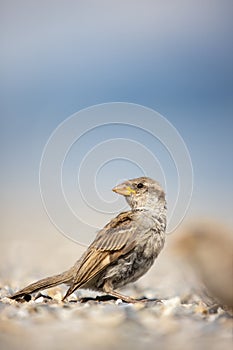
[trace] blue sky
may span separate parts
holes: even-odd
[[[1,103],[1,154],[2,170],[0,175],[3,195],[2,214],[13,220],[24,215],[29,204],[36,212],[41,205],[38,181],[39,165],[43,149],[50,135],[58,125],[75,112],[95,104],[118,101],[140,104],[156,110],[170,121],[182,136],[190,152],[194,170],[194,191],[189,217],[209,216],[232,222],[233,172],[232,152],[233,146],[233,79],[232,0],[183,1],[179,0],[167,1],[68,1],[1,1],[1,79],[0,83]],[[126,137],[136,137],[131,130],[123,130]],[[149,142],[144,134],[138,137],[143,144]],[[99,139],[97,134],[85,141],[90,143]],[[3,230],[12,231],[8,220]],[[106,140],[112,133],[106,129],[106,136]],[[99,192],[107,190],[100,184]],[[123,177],[123,171],[122,166],[119,175]],[[111,170],[105,174],[111,175]]]

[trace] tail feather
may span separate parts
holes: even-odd
[[[63,283],[70,283],[72,279],[72,275],[69,271],[69,270],[64,272],[50,277],[44,278],[38,281],[31,284],[20,290],[13,295],[8,298],[15,299],[25,296],[23,295],[25,295],[33,293],[38,291],[44,289],[50,288]]]

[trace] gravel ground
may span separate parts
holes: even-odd
[[[61,299],[67,287],[60,286],[36,295],[31,301],[19,303],[6,298],[9,294],[28,283],[46,275],[64,270],[70,261],[74,262],[77,257],[77,247],[71,247],[72,242],[65,243],[60,237],[57,241],[46,242],[46,250],[44,244],[30,245],[30,240],[20,240],[20,250],[18,241],[8,240],[5,244],[1,257],[5,262],[1,261],[2,270],[0,281],[0,347],[5,350],[26,349],[78,349],[82,350],[97,349],[181,349],[190,350],[211,348],[212,349],[232,349],[232,333],[233,319],[229,312],[224,311],[221,307],[207,306],[202,298],[192,288],[190,283],[185,278],[171,253],[169,243],[149,273],[135,284],[122,291],[126,294],[135,297],[158,298],[162,301],[150,301],[146,303],[127,304],[119,300],[96,299],[96,294],[86,291],[80,291],[76,294],[72,294],[67,302],[63,303]],[[64,256],[64,260],[60,259],[56,262],[54,258],[58,256]],[[51,258],[52,262],[48,265],[48,254],[49,250]],[[80,298],[86,298],[79,302]],[[30,258],[30,269],[28,262]],[[16,265],[16,255],[18,260]]]

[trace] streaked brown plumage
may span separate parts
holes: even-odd
[[[60,274],[43,279],[31,284],[23,289],[15,293],[11,298],[16,299],[28,294],[63,283],[67,284],[70,286],[63,300],[79,288],[88,289],[104,292],[128,302],[136,302],[132,298],[122,295],[114,290],[135,281],[147,272],[163,247],[165,238],[166,220],[166,204],[164,191],[156,181],[146,177],[142,177],[127,181],[117,186],[112,191],[124,195],[132,210],[120,214],[109,222],[103,229],[99,231],[94,241],[87,249],[79,260],[68,270]]]

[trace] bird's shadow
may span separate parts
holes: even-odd
[[[87,303],[92,301],[93,302],[100,302],[117,301],[118,299],[117,297],[110,295],[100,295],[102,296],[90,297],[83,297],[78,299],[72,299],[67,302],[70,303]],[[149,299],[145,297],[140,297],[142,298],[135,299],[135,302],[152,303],[156,303],[161,302],[161,300],[157,298],[153,298]],[[28,302],[32,300],[32,296],[29,294],[25,294],[24,296],[16,299],[17,302]],[[34,298],[36,301],[39,297],[43,297],[44,301],[48,302],[48,301],[52,302],[53,298],[47,295],[41,294],[43,293],[38,293]],[[122,303],[127,304],[128,304],[128,302],[123,300],[122,299]]]
[[[91,301],[101,302],[114,301],[118,300],[118,298],[114,296],[110,295],[104,295],[102,296],[96,296],[95,298],[91,297],[84,297],[77,300],[73,300],[73,302],[77,302],[84,303]],[[136,299],[134,300],[137,302],[149,303],[152,302],[161,302],[161,300],[157,298],[150,299],[143,297],[142,298]],[[129,303],[123,300],[122,301],[123,303],[127,304]],[[72,303],[72,300],[71,301]]]

